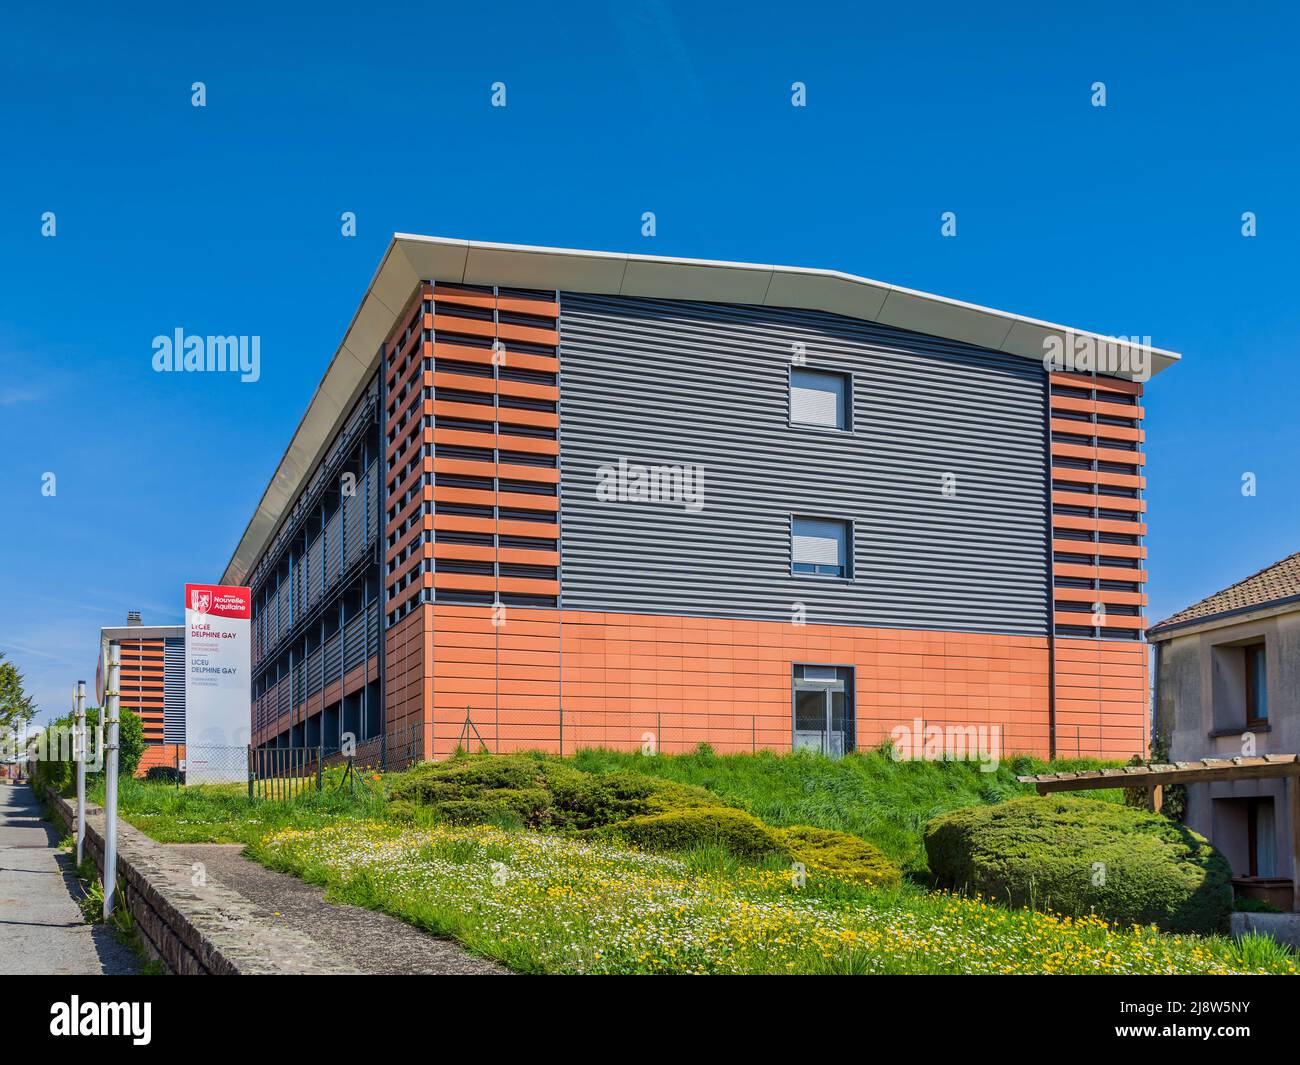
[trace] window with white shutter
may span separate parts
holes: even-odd
[[[850,388],[848,378],[842,374],[793,369],[790,380],[790,419],[792,424],[838,429],[849,429]]]
[[[795,517],[792,522],[792,564],[794,572],[844,577],[849,575],[849,563],[851,538],[848,523],[844,521],[804,517]]]

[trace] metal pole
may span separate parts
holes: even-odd
[[[79,868],[84,857],[85,823],[85,761],[86,753],[85,680],[77,682],[74,699],[75,718],[74,737],[74,752],[76,763],[76,782],[77,804],[76,829],[76,863]]]
[[[106,709],[108,727],[106,741],[104,860],[103,873],[103,914],[105,921],[112,916],[116,883],[117,831],[117,807],[119,724],[119,683],[120,651],[118,643],[111,644],[107,674]]]

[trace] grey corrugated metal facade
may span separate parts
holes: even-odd
[[[1048,594],[1044,371],[1026,359],[824,313],[565,293],[561,293],[562,607],[580,609],[790,620],[796,603],[805,604],[809,623],[1045,635]],[[705,507],[697,513],[662,502],[605,502],[597,498],[597,468],[621,460],[641,464],[702,465]],[[852,374],[852,431],[793,427],[788,422],[790,356],[802,344],[807,368]],[[790,573],[790,516],[848,519],[853,523],[852,580]]]

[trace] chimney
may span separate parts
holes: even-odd
[[[142,625],[141,615],[139,611],[128,611],[127,624],[129,626],[138,626]]]

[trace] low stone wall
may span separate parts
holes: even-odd
[[[236,892],[210,880],[196,884],[192,865],[119,819],[117,865],[119,896],[132,914],[147,950],[171,973],[185,975],[328,974],[354,973],[358,970],[338,960],[301,933],[274,924],[254,904]],[[86,850],[102,873],[104,816],[101,808],[87,804]],[[71,832],[75,823],[75,803],[50,792],[49,797],[55,817]]]
[[[1233,935],[1239,937],[1251,932],[1269,936],[1282,943],[1300,950],[1300,913],[1276,913],[1234,912],[1231,916],[1231,930]]]

